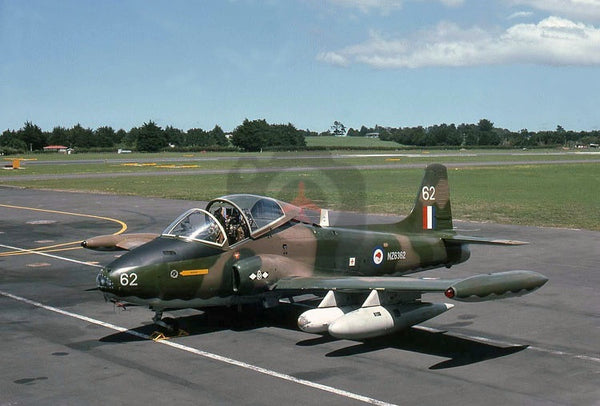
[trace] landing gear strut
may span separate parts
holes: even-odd
[[[167,333],[178,333],[179,327],[177,320],[169,317],[162,319],[163,314],[162,310],[155,310],[155,314],[152,320],[155,324],[165,329]]]

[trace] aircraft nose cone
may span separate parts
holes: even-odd
[[[97,287],[102,291],[110,291],[114,288],[114,284],[112,280],[109,275],[110,271],[106,268],[102,268],[100,272],[98,274],[96,278]]]

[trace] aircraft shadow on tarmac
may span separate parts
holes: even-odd
[[[499,346],[449,334],[445,332],[433,332],[415,328],[411,328],[398,334],[366,340],[327,353],[326,357],[348,357],[388,349],[395,349],[449,358],[428,368],[434,370],[453,368],[481,362],[510,355],[526,349],[527,345],[511,346]],[[281,306],[277,308],[259,312],[247,311],[240,313],[232,309],[215,309],[198,314],[177,318],[179,327],[191,336],[208,334],[224,330],[237,331],[245,331],[268,327],[273,327],[297,330],[296,321],[301,309],[292,309]],[[144,340],[158,329],[155,325],[150,323],[128,331],[112,334],[100,339],[100,343],[124,343]],[[316,346],[338,340],[328,335],[320,335],[313,338],[296,342],[297,346]]]
[[[445,332],[434,332],[411,328],[398,334],[368,340],[330,352],[325,356],[332,357],[342,357],[356,355],[391,348],[448,358],[448,359],[431,366],[431,370],[445,369],[463,366],[510,355],[526,349],[528,345],[522,345],[503,347],[451,335]]]
[[[232,308],[216,308],[207,310],[197,314],[175,318],[180,329],[184,331],[187,336],[203,335],[225,330],[234,331],[245,331],[268,327],[274,327],[298,330],[296,321],[300,313],[296,310],[286,311],[281,308],[286,306],[281,306],[277,308],[260,311],[250,308],[240,312]],[[122,343],[146,340],[145,336],[149,336],[156,331],[165,332],[149,321],[148,323],[130,330],[109,335],[100,339],[101,343]]]

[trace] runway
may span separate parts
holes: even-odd
[[[105,302],[98,291],[85,291],[94,287],[99,265],[109,262],[115,254],[81,250],[75,243],[91,236],[121,232],[125,223],[128,232],[159,232],[185,209],[204,206],[199,202],[5,188],[0,188],[0,326],[2,368],[0,375],[0,405],[43,404],[165,404],[320,404],[324,405],[371,404],[464,404],[591,405],[600,403],[600,359],[599,232],[458,222],[470,234],[530,241],[530,245],[519,247],[472,246],[471,260],[454,268],[429,271],[421,276],[457,277],[513,269],[527,269],[546,274],[551,280],[540,290],[525,297],[482,303],[457,303],[452,310],[402,334],[365,343],[334,339],[303,333],[295,327],[295,315],[284,307],[262,314],[238,315],[234,312],[205,313],[189,310],[172,313],[189,335],[158,343],[147,339],[154,329],[150,322],[153,312],[137,306],[123,310]],[[331,223],[346,224],[365,217],[359,215],[339,214],[330,216]],[[395,221],[393,217],[376,216],[367,221]],[[24,252],[45,247],[46,256]],[[427,300],[444,302],[444,297],[428,295]]]

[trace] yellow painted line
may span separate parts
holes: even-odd
[[[191,276],[204,275],[208,274],[209,270],[207,269],[199,269],[195,270],[185,270],[180,272],[180,275],[183,276]]]
[[[200,166],[196,165],[193,165],[193,164],[191,165],[163,165],[157,166],[157,168],[172,169],[182,169],[193,168],[197,168]]]
[[[141,167],[150,166],[155,166],[158,164],[154,163],[140,163],[135,162],[131,163],[124,163],[119,165],[124,166]]]
[[[5,208],[23,210],[72,216],[89,218],[113,222],[118,224],[122,227],[116,232],[112,235],[117,235],[121,234],[127,230],[127,224],[120,220],[108,217],[62,211],[36,208],[3,204],[0,204],[0,206]],[[74,241],[72,242],[62,243],[49,246],[39,247],[28,251],[41,252],[54,252],[77,249],[82,247],[75,247],[60,249],[56,248],[74,245],[79,245],[81,241]],[[29,252],[17,251],[9,252],[0,253],[0,257],[6,256],[30,254]]]
[[[21,255],[27,255],[37,253],[44,253],[59,252],[75,250],[82,249],[82,247],[78,245],[81,243],[79,242],[68,243],[71,244],[77,244],[78,246],[66,248],[60,248],[54,249],[51,247],[42,247],[34,249],[31,249],[23,251],[13,251],[0,253],[0,257],[16,256]]]
[[[48,246],[31,249],[31,251],[55,252],[71,250],[78,249],[82,247],[59,248],[62,247],[67,247],[71,245],[79,245],[81,241],[70,242],[64,243]],[[14,251],[10,252],[0,253],[0,257],[4,256],[21,255],[25,255],[30,254],[27,252]]]

